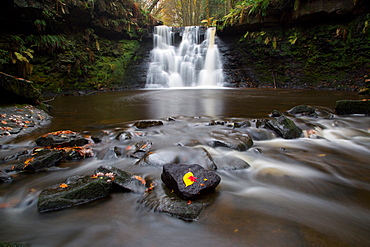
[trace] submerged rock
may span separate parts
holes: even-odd
[[[302,133],[303,133],[301,129],[297,126],[296,126],[294,122],[285,116],[283,115],[276,119],[270,120],[266,123],[266,127],[274,131],[280,136],[285,139],[293,139],[301,137]]]
[[[140,141],[134,145],[129,147],[130,148],[128,152],[128,156],[135,158],[141,159],[139,158],[141,158],[150,150],[152,146],[152,142],[149,140],[142,140],[144,141]]]
[[[192,164],[196,163],[206,169],[211,170],[216,170],[217,168],[212,158],[208,152],[203,148],[195,148],[180,146],[175,147],[171,147],[164,149],[157,150],[148,153],[136,163],[136,165],[143,166],[148,166],[161,167],[167,164],[179,163],[186,164]]]
[[[109,195],[112,188],[112,184],[109,177],[102,177],[94,178],[87,176],[77,175],[70,177],[63,183],[50,186],[45,189],[40,193],[38,203],[38,211],[41,213],[58,210],[71,207],[78,205],[87,203],[98,199],[106,197]]]
[[[171,216],[187,221],[196,221],[199,217],[206,207],[213,203],[218,194],[216,193],[211,193],[199,196],[191,200],[185,200],[181,198],[175,193],[171,193],[171,190],[165,186],[157,186],[154,190],[148,193],[144,194],[142,198],[140,198],[138,202],[142,204],[146,207],[154,211],[154,212],[165,213]]]
[[[198,164],[189,165],[183,164],[168,164],[163,167],[163,171],[161,175],[161,179],[166,186],[171,189],[179,196],[184,199],[188,199],[193,198],[201,194],[205,194],[209,192],[214,190],[220,182],[221,178],[217,174],[210,170],[206,170]]]
[[[13,181],[11,180],[13,180],[11,176],[4,172],[0,170],[0,183],[9,183]]]
[[[10,171],[17,171],[34,172],[43,171],[57,164],[64,156],[64,151],[60,150],[52,149],[43,149],[39,151],[38,151],[30,158],[20,163],[9,168]]]
[[[143,120],[135,123],[134,122],[134,127],[139,128],[137,129],[142,129],[156,126],[160,126],[163,125],[163,122],[161,121]]]
[[[249,149],[253,144],[253,141],[251,137],[247,134],[241,133],[235,131],[229,130],[231,131],[215,131],[210,134],[214,138],[208,142],[209,146],[214,147],[225,147],[233,149],[240,151],[245,151]]]
[[[104,165],[102,166],[101,166],[95,170],[95,175],[99,174],[103,176],[108,176],[112,178],[111,181],[113,184],[127,191],[131,191],[135,193],[144,193],[146,189],[146,181],[142,178],[139,176],[134,175],[130,173],[109,165]]]

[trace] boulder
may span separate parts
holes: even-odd
[[[211,193],[199,196],[191,200],[185,200],[181,198],[175,193],[171,193],[170,189],[163,185],[164,186],[158,186],[148,193],[145,193],[142,198],[140,198],[138,202],[142,204],[146,207],[156,212],[164,213],[177,218],[187,221],[196,221],[199,217],[206,207],[213,203],[216,198],[218,194],[216,193]]]
[[[40,151],[36,151],[31,158],[29,158],[25,160],[20,163],[15,165],[7,170],[14,171],[35,172],[42,171],[46,170],[51,167],[58,163],[64,156],[64,151],[60,150],[52,149],[41,149]]]
[[[144,193],[146,189],[146,181],[142,178],[139,176],[134,175],[130,173],[109,165],[105,165],[101,166],[95,170],[95,175],[93,176],[108,176],[112,178],[111,180],[112,184],[126,191],[130,191],[136,193]]]
[[[163,125],[163,122],[161,121],[143,120],[135,123],[134,122],[134,127],[138,128],[139,129],[143,129],[156,126],[160,126]]]
[[[270,120],[266,123],[266,127],[274,131],[280,136],[285,139],[293,139],[301,137],[302,133],[303,133],[301,129],[291,120],[285,116],[283,115],[276,119]]]
[[[290,114],[297,115],[301,115],[313,117],[317,117],[316,110],[316,109],[310,106],[306,105],[299,105],[294,107],[288,111]]]
[[[56,184],[48,187],[41,192],[38,199],[38,211],[41,213],[58,210],[71,207],[78,205],[87,203],[98,199],[106,197],[109,195],[112,188],[111,178],[106,176],[98,177],[94,178],[90,176],[75,175],[71,177],[67,178],[65,182],[60,184]]]
[[[4,172],[0,170],[0,183],[9,183],[13,181],[11,180],[13,180],[11,176]]]
[[[196,163],[206,169],[211,170],[216,170],[217,168],[212,158],[208,152],[203,148],[194,148],[182,146],[178,146],[174,147],[170,147],[165,149],[156,150],[148,153],[142,158],[134,164],[141,166],[148,166],[161,167],[167,164],[179,163],[186,164],[192,164]]]
[[[208,141],[208,145],[212,147],[225,147],[233,149],[240,151],[245,151],[249,149],[253,144],[253,140],[252,139],[248,134],[242,133],[237,132],[232,130],[228,130],[226,131],[215,131],[211,132],[212,139]]]
[[[87,144],[91,141],[88,138],[69,130],[62,130],[64,131],[59,131],[48,133],[36,139],[36,143],[38,146],[42,146],[44,147],[49,146],[53,147],[58,146],[64,147],[65,146],[71,147],[78,146],[82,146]]]
[[[161,179],[166,186],[171,189],[180,197],[184,199],[190,199],[202,194],[205,194],[209,192],[214,190],[220,182],[221,178],[217,174],[212,171],[204,169],[204,168],[197,164],[190,165],[182,164],[168,164],[163,166],[163,171],[161,175]]]
[[[359,114],[370,115],[370,100],[340,100],[336,102],[336,105],[335,110],[337,114],[342,115]]]
[[[139,159],[143,157],[151,148],[152,146],[152,142],[149,140],[143,140],[138,142],[132,146],[128,147],[128,156]]]

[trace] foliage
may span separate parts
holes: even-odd
[[[275,0],[245,0],[238,2],[234,8],[230,10],[230,13],[224,16],[223,21],[223,28],[227,26],[233,25],[244,22],[249,16],[265,16],[267,12],[267,9],[270,3],[271,3]]]
[[[370,36],[369,32],[362,32],[367,26],[366,22],[369,18],[366,14],[354,20],[342,24],[329,23],[312,26],[309,28],[297,25],[288,27],[277,26],[253,32],[247,32],[239,41],[237,53],[243,54],[241,58],[244,62],[243,63],[253,68],[256,80],[260,83],[272,83],[276,81],[280,87],[294,83],[300,87],[308,87],[311,85],[320,85],[323,87],[340,89],[350,87],[356,85],[356,87],[364,83],[364,78],[370,70]],[[243,51],[248,50],[248,53]]]
[[[32,46],[37,47],[38,50],[45,51],[52,53],[57,49],[64,49],[66,45],[67,41],[67,40],[64,35],[30,35],[25,37],[25,42],[31,45]]]

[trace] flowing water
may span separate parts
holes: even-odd
[[[151,62],[149,66],[147,78],[147,88],[164,88],[187,87],[220,87],[223,83],[223,78],[222,65],[219,51],[215,42],[215,28],[208,28],[205,34],[205,39],[201,42],[201,27],[197,26],[187,27],[186,26],[182,34],[182,40],[178,48],[174,47],[174,32],[172,32],[172,27],[162,26],[156,26],[154,32],[154,48],[151,52]]]
[[[52,123],[33,133],[15,140],[0,148],[0,159],[25,149],[33,148],[33,139],[44,133],[64,129],[92,132],[106,130],[110,138],[96,146],[97,157],[76,161],[63,162],[60,166],[64,169],[42,173],[14,175],[14,181],[10,184],[0,184],[0,241],[13,241],[29,243],[33,246],[181,246],[295,246],[370,246],[370,132],[370,118],[362,116],[335,116],[329,117],[337,99],[360,99],[358,95],[352,92],[251,89],[231,89],[145,90],[100,93],[96,95],[59,97],[50,103],[54,106]],[[137,167],[135,158],[106,156],[103,152],[113,146],[126,147],[139,140],[153,140],[152,150],[172,150],[179,143],[188,143],[196,139],[200,144],[215,132],[230,133],[230,131],[251,134],[255,143],[248,151],[238,151],[222,147],[214,148],[201,144],[221,167],[224,162],[248,162],[251,168],[236,170],[216,170],[222,180],[217,189],[217,197],[213,204],[207,207],[196,222],[186,222],[162,213],[153,212],[137,202],[141,195],[132,193],[115,193],[106,199],[64,210],[41,214],[37,212],[37,195],[47,186],[62,182],[68,177],[76,174],[91,175],[96,168],[104,164],[110,164],[119,168],[160,182],[161,167]],[[256,128],[254,119],[268,118],[268,114],[274,109],[284,112],[299,104],[309,104],[328,114],[315,118],[290,116],[302,129],[315,129],[315,136],[291,140],[278,138],[268,130]],[[113,137],[122,130],[134,131],[132,123],[145,119],[164,120],[164,126],[145,129],[135,140],[119,141]],[[235,122],[250,121],[253,126],[234,128],[231,124],[208,125],[211,121]],[[0,167],[2,171],[8,165],[4,162]],[[189,162],[194,162],[197,158],[189,157]],[[170,116],[176,121],[166,121]]]

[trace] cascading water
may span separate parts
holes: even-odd
[[[215,42],[215,28],[208,28],[204,38],[204,41],[200,42],[200,27],[193,26],[191,27],[185,27],[183,34],[182,40],[178,48],[173,45],[174,41],[174,34],[171,27],[163,26],[156,26],[154,30],[154,48],[151,52],[151,61],[148,72],[146,87],[151,88],[191,87],[218,87],[223,85],[223,77],[222,64],[219,51]]]

